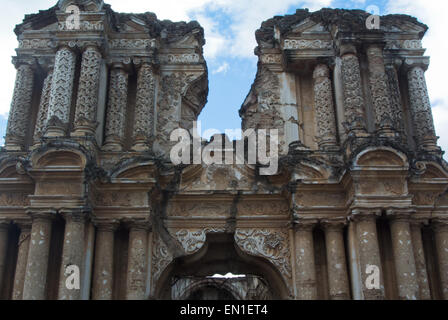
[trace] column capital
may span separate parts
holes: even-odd
[[[387,209],[386,212],[387,217],[391,220],[397,221],[410,222],[412,214],[413,214],[417,211],[414,209]]]
[[[310,218],[295,218],[293,222],[293,226],[294,230],[299,231],[313,231],[316,226],[317,226],[319,222],[318,219]]]
[[[328,65],[323,63],[319,63],[314,69],[313,76],[314,79],[323,78],[329,78],[330,76],[330,69]]]
[[[16,67],[14,68],[18,69],[22,66],[27,66],[33,69],[33,70],[37,68],[37,62],[36,58],[29,56],[16,56],[12,57],[12,64]]]
[[[37,208],[35,209],[31,208],[26,211],[26,212],[31,218],[33,222],[36,221],[51,221],[56,218],[57,214],[57,210],[55,209],[41,208]]]
[[[423,226],[427,226],[429,224],[429,220],[428,219],[420,218],[418,219],[414,218],[410,220],[411,227],[418,228],[422,228]]]
[[[112,57],[108,59],[107,63],[110,67],[112,69],[121,69],[129,73],[132,62],[131,58],[127,57],[115,56],[117,57]]]
[[[448,232],[448,218],[436,218],[431,221],[431,225],[433,228],[435,232]]]
[[[120,221],[115,219],[100,219],[96,218],[92,220],[92,222],[94,225],[99,231],[114,232],[118,229],[120,225]]]
[[[430,62],[430,58],[428,57],[413,57],[411,58],[406,58],[403,65],[406,71],[409,71],[415,68],[420,68],[424,71],[426,71],[428,69]]]
[[[154,57],[133,57],[132,60],[135,67],[139,70],[143,67],[148,67],[154,70],[156,65],[157,65],[157,62]]]
[[[341,44],[339,48],[340,57],[342,57],[348,55],[352,55],[357,56],[357,49],[355,44],[347,41],[343,41],[346,43]]]
[[[343,229],[347,224],[347,219],[346,217],[342,217],[340,218],[336,218],[324,219],[320,221],[320,225],[322,226],[324,230],[333,231],[342,231]]]
[[[63,216],[66,221],[66,222],[85,223],[89,218],[91,214],[91,209],[89,208],[81,208],[67,209],[63,208],[58,212]]]
[[[128,229],[132,231],[149,231],[152,229],[152,225],[149,219],[144,218],[138,219],[140,218],[128,218],[130,219],[125,219],[124,222]]]
[[[351,214],[349,218],[352,221],[366,221],[375,220],[379,217],[381,216],[381,210],[379,209],[353,209]]]

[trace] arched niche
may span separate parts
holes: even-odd
[[[187,277],[191,276],[204,278],[216,274],[225,274],[230,273],[235,274],[254,275],[263,278],[271,291],[271,297],[274,299],[289,299],[289,291],[280,273],[276,267],[266,259],[250,255],[242,251],[235,242],[233,234],[218,233],[207,235],[207,240],[203,247],[199,251],[192,255],[177,258],[164,270],[155,286],[154,295],[155,299],[170,299],[172,280],[177,277]]]
[[[396,168],[408,169],[409,167],[408,160],[406,155],[392,148],[386,147],[381,147],[377,148],[368,148],[359,153],[356,157],[354,161],[354,167],[357,168],[369,167],[380,168]]]
[[[69,150],[52,150],[38,155],[32,159],[32,165],[34,169],[41,168],[61,168],[59,167],[68,168],[85,168],[87,160],[85,156],[80,152]]]

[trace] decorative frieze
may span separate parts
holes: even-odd
[[[151,47],[155,47],[156,43],[155,39],[112,39],[114,40],[109,40],[109,48],[112,49],[146,49]]]
[[[166,64],[190,64],[199,63],[200,61],[200,57],[198,54],[192,53],[194,54],[163,54],[158,56],[160,62]]]
[[[284,39],[284,44],[283,49],[288,50],[294,50],[315,49],[332,49],[333,47],[333,42],[329,40],[302,40],[290,39],[286,39],[285,41]]]

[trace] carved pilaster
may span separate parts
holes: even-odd
[[[437,145],[438,136],[436,137],[430,101],[425,78],[425,71],[429,65],[429,61],[422,59],[417,60],[413,59],[406,59],[405,64],[408,70],[408,79],[409,93],[410,107],[415,133],[415,138],[418,149],[424,151],[435,151],[439,153],[440,149]]]
[[[436,219],[431,222],[434,230],[438,261],[442,292],[444,300],[448,300],[448,219]]]
[[[431,293],[429,285],[429,281],[427,269],[424,249],[423,244],[422,233],[422,229],[423,225],[428,223],[428,221],[420,220],[411,220],[411,232],[413,249],[416,268],[419,287],[419,295],[421,300],[431,300]]]
[[[330,294],[330,299],[335,300],[346,300],[350,299],[350,292],[344,243],[344,228],[348,221],[343,218],[341,219],[330,219],[322,221],[321,224],[325,232],[325,239],[327,255],[329,292]]]
[[[395,118],[396,114],[392,112],[391,106],[391,102],[389,97],[388,84],[384,61],[383,50],[383,45],[370,45],[367,49],[367,54],[369,70],[369,75],[370,89],[372,100],[375,116],[375,122],[377,131],[381,136],[394,137],[394,130],[396,127],[396,122]]]
[[[105,220],[97,221],[93,221],[97,228],[95,251],[95,259],[93,277],[92,300],[111,300],[113,292],[113,279],[114,271],[113,267],[114,263],[114,244],[115,232],[120,224],[114,220],[109,221]]]
[[[63,46],[57,51],[55,58],[55,63],[51,88],[48,111],[46,137],[65,136],[69,120],[74,80],[76,60],[76,55],[70,48]]]
[[[135,151],[145,151],[149,150],[151,137],[153,136],[154,122],[154,110],[155,88],[156,83],[153,65],[147,62],[142,62],[138,72],[137,89],[137,93],[133,134],[133,140],[134,144],[132,148]]]
[[[392,242],[393,252],[394,256],[399,299],[404,300],[415,300],[419,299],[419,292],[418,277],[416,269],[412,240],[410,221],[410,212],[403,212],[392,210],[388,210],[388,216],[389,214]]]
[[[5,279],[5,268],[7,256],[8,240],[8,235],[10,226],[10,222],[7,220],[0,220],[0,288],[3,288],[3,284]]]
[[[86,46],[82,56],[82,60],[80,77],[78,89],[78,94],[77,101],[74,124],[75,128],[74,128],[73,136],[94,135],[97,125],[96,119],[98,104],[102,55],[97,46]]]
[[[382,272],[382,269],[376,223],[377,217],[381,215],[381,211],[365,209],[361,210],[356,209],[352,211],[351,220],[356,224],[356,229],[357,247],[359,251],[361,282],[363,295],[365,300],[381,300],[385,298],[384,284]],[[370,275],[368,267],[372,266],[380,270],[380,289],[367,287],[368,276]]]
[[[397,71],[402,62],[400,60],[386,59],[385,63],[385,67],[388,85],[388,90],[391,106],[391,112],[395,118],[396,131],[400,134],[402,143],[407,144],[407,135],[404,122],[403,108],[402,103],[402,98],[400,88],[398,75]]]
[[[127,107],[128,85],[128,80],[129,76],[123,63],[114,63],[111,68],[110,81],[109,99],[106,119],[105,144],[103,148],[106,151],[121,151],[123,148],[123,144],[125,136],[125,124]]]
[[[14,278],[14,282],[12,298],[14,300],[23,300],[23,293],[25,277],[27,262],[29,248],[31,235],[31,222],[19,222],[18,225],[20,229],[20,235],[18,243],[18,252],[15,273]]]
[[[313,231],[318,222],[317,220],[297,220],[294,227],[295,231],[295,244],[296,276],[297,288],[298,294],[297,298],[300,300],[313,300],[317,299],[317,293],[316,272],[315,263],[314,244]]]
[[[43,136],[45,128],[47,123],[48,115],[48,110],[51,91],[52,79],[53,79],[54,65],[50,65],[47,75],[44,81],[41,97],[40,101],[38,114],[37,116],[33,139],[34,143],[34,146],[38,145],[42,136]]]
[[[324,150],[333,150],[338,149],[336,137],[337,133],[336,128],[335,110],[334,107],[332,83],[330,77],[330,70],[327,65],[319,64],[315,69],[313,74],[314,82],[314,98],[317,117],[317,121],[319,136],[319,147]]]
[[[344,99],[346,127],[348,133],[352,132],[356,134],[363,134],[366,130],[364,111],[364,102],[361,77],[359,60],[356,54],[356,50],[353,49],[344,53],[341,58],[342,60],[342,67],[341,65]]]
[[[5,143],[6,150],[13,151],[20,151],[24,149],[25,145],[25,139],[30,118],[31,110],[34,81],[34,71],[32,66],[33,62],[25,60],[19,59],[16,61],[17,71],[16,80],[7,128]]]
[[[68,266],[75,266],[79,268],[81,278],[84,270],[83,266],[85,233],[85,224],[89,214],[83,210],[74,209],[76,210],[68,210],[61,212],[66,221],[62,257],[58,296],[58,300],[79,300],[81,297],[81,289],[69,289],[66,285],[66,281],[69,274],[66,273]]]

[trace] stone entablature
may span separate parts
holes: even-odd
[[[189,130],[204,106],[208,91],[206,63],[202,55],[203,29],[196,23],[175,23],[157,20],[154,14],[118,14],[101,1],[61,1],[53,8],[28,17],[15,29],[20,41],[16,59],[17,77],[5,148],[0,153],[0,294],[3,299],[151,299],[188,298],[187,294],[213,284],[207,277],[221,272],[248,275],[247,281],[236,281],[228,289],[237,298],[249,298],[250,289],[266,299],[448,299],[448,246],[448,168],[437,145],[424,74],[429,62],[420,44],[427,27],[407,16],[385,16],[380,32],[365,29],[366,12],[323,9],[315,13],[299,10],[292,16],[266,21],[257,32],[259,64],[257,78],[242,108],[243,129],[278,129],[281,136],[279,170],[274,176],[261,176],[258,164],[174,166],[169,160],[170,133],[179,126]],[[64,286],[68,263],[78,265],[81,275],[80,290],[71,291]],[[65,8],[74,3],[81,8],[79,30],[67,29]],[[366,282],[370,274],[368,265],[378,269],[380,286],[372,289]],[[15,266],[8,255],[17,255]]]

